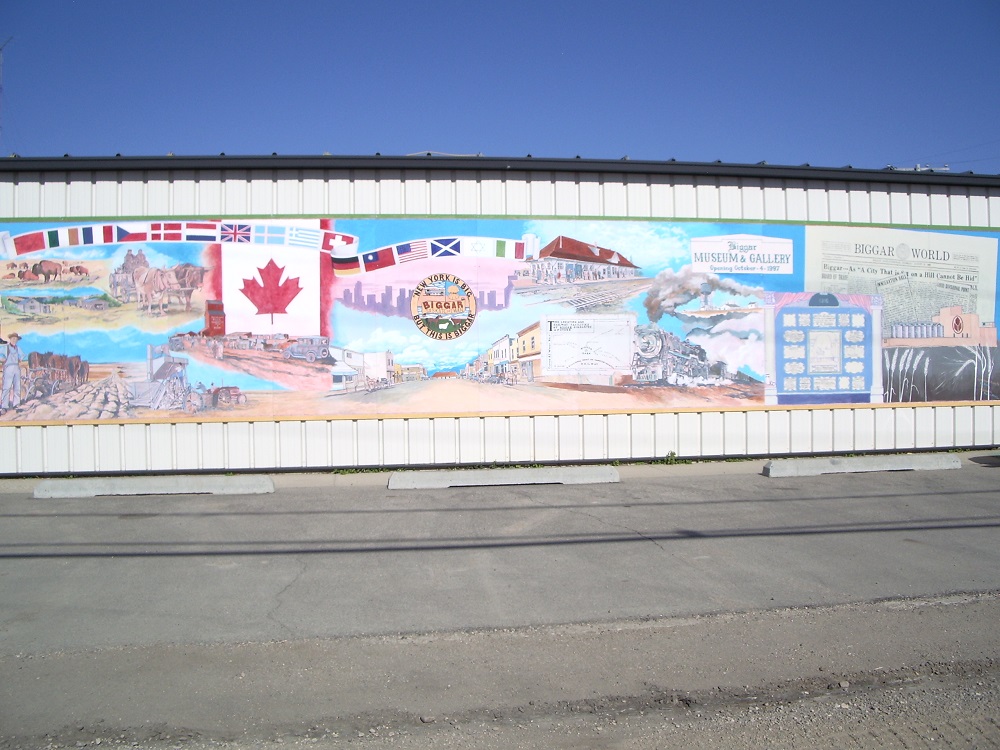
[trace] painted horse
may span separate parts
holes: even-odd
[[[154,304],[157,308],[157,314],[165,314],[169,300],[167,295],[177,292],[180,288],[176,275],[172,269],[145,267],[134,268],[132,277],[135,289],[137,305],[140,312],[145,308],[152,315]]]

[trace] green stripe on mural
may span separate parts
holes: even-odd
[[[498,240],[496,246],[496,257],[506,257],[506,242],[503,240]]]
[[[58,230],[51,230],[46,233],[47,235],[47,246],[51,248],[55,247],[59,247],[59,241]]]

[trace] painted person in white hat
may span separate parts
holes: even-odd
[[[16,333],[11,333],[6,341],[0,337],[0,344],[6,345],[6,353],[3,359],[2,392],[2,402],[0,402],[0,414],[11,408],[19,406],[21,399],[21,361],[23,353],[19,346],[20,336]]]

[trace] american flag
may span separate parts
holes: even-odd
[[[243,243],[249,243],[251,236],[251,229],[250,225],[242,224],[228,224],[224,223],[221,228],[220,237],[222,242]]]
[[[396,253],[400,263],[429,258],[429,249],[427,240],[416,240],[396,246]]]

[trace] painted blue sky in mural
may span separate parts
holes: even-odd
[[[0,152],[36,156],[212,154],[405,154],[429,151],[500,156],[666,159],[872,168],[950,165],[954,171],[1000,174],[1000,101],[990,89],[1000,5],[993,0],[811,3],[788,0],[763,4],[729,0],[682,3],[514,0],[502,3],[402,2],[333,3],[317,0],[278,4],[183,0],[167,3],[123,3],[112,0],[6,2],[0,24],[4,75]]]

